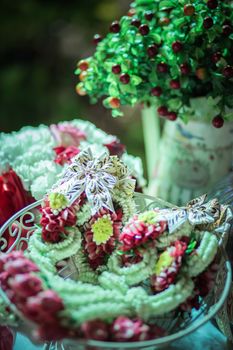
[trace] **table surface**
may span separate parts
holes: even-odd
[[[229,349],[226,344],[226,338],[209,322],[198,330],[190,335],[174,343],[169,349],[170,350],[224,350]],[[16,340],[15,347],[14,345],[14,350],[43,350],[43,346],[37,346],[33,344],[26,338],[22,335],[18,333]]]

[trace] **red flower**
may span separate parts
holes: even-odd
[[[84,248],[86,253],[88,257],[88,260],[92,268],[95,269],[100,265],[104,264],[106,256],[112,253],[116,246],[116,242],[119,238],[122,225],[122,215],[123,217],[122,209],[117,209],[115,214],[105,209],[101,209],[85,226],[84,241]],[[92,227],[100,219],[105,217],[107,215],[112,224],[112,234],[106,242],[99,244],[96,243],[94,239],[94,235]]]
[[[174,283],[181,267],[183,255],[184,255],[187,248],[187,244],[184,242],[177,240],[174,244],[173,246],[168,247],[168,249],[164,252],[166,252],[172,257],[172,261],[169,266],[164,267],[160,272],[159,274],[155,275],[154,274],[151,278],[152,287],[155,292],[160,292],[166,289],[173,283]]]
[[[20,179],[17,175],[13,170],[9,170],[8,172],[4,173],[0,176],[0,227],[13,215],[20,210],[33,202],[34,200],[25,190]],[[8,243],[4,251],[7,251],[15,241],[15,237],[10,236],[7,231],[4,235],[4,238],[6,238]]]
[[[69,337],[69,329],[66,328],[58,324],[52,324],[48,326],[47,324],[42,324],[38,329],[36,333],[37,338],[42,341],[48,341],[61,340],[65,338]]]
[[[143,341],[149,339],[149,326],[143,323],[143,321],[139,319],[132,320],[126,317],[123,316],[119,316],[114,322],[112,326],[112,332],[113,340],[116,341],[120,342],[131,341]]]
[[[109,336],[109,327],[104,321],[100,320],[91,320],[93,321],[88,321],[82,324],[81,326],[81,330],[83,333],[85,338],[88,339],[92,339],[101,341],[105,341],[108,340]]]
[[[120,236],[120,240],[123,245],[121,248],[123,251],[127,251],[144,244],[150,240],[151,241],[152,241],[165,231],[167,224],[165,221],[159,221],[155,224],[150,224],[142,221],[138,219],[138,215],[135,215],[124,228],[122,233]]]
[[[8,327],[4,327],[0,326],[0,349],[3,350],[13,350],[13,344],[14,338],[12,332]]]
[[[64,233],[66,236],[67,232],[65,229],[66,226],[71,227],[69,226],[74,226],[76,223],[76,210],[75,206],[72,206],[64,209],[56,215],[54,214],[48,204],[47,202],[45,207],[41,208],[42,216],[40,223],[42,227],[42,237],[44,241],[52,243],[56,243],[62,240]]]
[[[54,150],[56,154],[55,163],[56,163],[62,166],[67,163],[69,164],[71,163],[71,159],[79,153],[80,151],[77,147],[73,146],[66,147],[62,146],[58,146],[60,147],[55,147]]]
[[[42,289],[42,283],[39,277],[36,276],[31,274],[19,274],[8,280],[9,285],[14,293],[19,296],[23,298],[26,298],[35,295],[41,291]]]
[[[32,272],[38,272],[39,270],[37,266],[32,262],[31,261],[26,259],[23,257],[16,260],[10,261],[5,264],[5,271],[6,269],[9,274],[9,275],[22,274]]]
[[[58,312],[63,310],[64,306],[62,300],[55,291],[50,290],[46,290],[41,292],[35,296],[28,298],[25,306],[23,311],[24,315],[35,322],[42,324],[52,324],[57,323],[58,318],[57,315]]]
[[[119,157],[120,158],[123,154],[124,153],[126,148],[125,145],[121,144],[119,140],[115,139],[117,140],[115,140],[110,143],[104,144],[104,146],[108,148],[110,155],[113,156],[115,155]]]

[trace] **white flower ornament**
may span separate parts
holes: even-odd
[[[114,210],[111,193],[116,184],[125,180],[125,181],[130,182],[132,193],[135,185],[134,180],[129,179],[127,169],[119,159],[116,163],[116,157],[109,156],[109,155],[105,153],[99,156],[98,158],[93,156],[90,147],[87,150],[83,151],[73,159],[72,163],[66,170],[60,181],[53,187],[52,192],[60,193],[66,196],[70,206],[79,198],[81,194],[85,192],[88,201],[91,205],[93,215],[102,208],[106,208],[113,212]],[[118,179],[117,175],[115,176],[112,174],[117,173],[117,168],[121,168],[123,166],[125,169],[124,179]]]

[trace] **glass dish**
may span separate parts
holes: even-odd
[[[215,317],[226,301],[231,285],[231,266],[224,249],[220,244],[218,253],[220,264],[216,278],[216,282],[215,286],[205,299],[203,298],[200,309],[194,312],[182,314],[171,314],[164,317],[156,318],[156,324],[166,329],[167,335],[163,337],[147,341],[122,343],[116,342],[108,342],[89,340],[73,340],[67,339],[62,342],[49,343],[44,345],[44,350],[99,350],[104,349],[108,350],[119,349],[146,349],[150,350],[167,348],[175,341],[193,332],[211,319]],[[20,249],[25,248],[38,220],[38,207],[41,202],[36,202],[14,215],[0,230],[0,243],[5,244],[3,234],[8,231],[8,234],[15,238],[15,243],[9,250],[10,252],[13,248]],[[136,194],[135,199],[138,211],[142,211],[146,209],[151,209],[157,207],[175,207],[172,205],[162,200],[140,194]],[[74,270],[71,257],[68,265],[58,272],[65,278],[72,278],[73,274],[77,275],[77,271]],[[7,298],[5,294],[0,290],[0,295],[7,301],[13,312],[17,313],[17,311]],[[33,324],[26,323],[23,328],[33,330]]]

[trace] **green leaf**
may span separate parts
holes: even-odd
[[[123,116],[123,112],[121,110],[117,109],[113,109],[112,112],[112,116],[115,117]]]
[[[165,1],[161,1],[159,4],[159,9],[162,10],[168,9],[174,6],[174,2],[170,0],[163,0]]]
[[[136,87],[131,84],[120,84],[120,89],[123,94],[126,93],[132,94],[136,94],[137,90],[136,91]]]
[[[179,28],[183,26],[185,23],[186,25],[186,21],[187,21],[185,17],[184,17],[182,18],[181,18],[174,20],[174,25]]]
[[[132,84],[136,85],[135,86],[139,85],[142,81],[142,80],[139,76],[133,75],[132,74],[131,79]]]
[[[110,84],[108,91],[110,96],[119,97],[120,94],[117,86],[115,83],[111,83],[113,84]]]
[[[153,39],[153,40],[156,44],[160,44],[161,42],[161,36],[159,34],[151,32],[149,36],[151,36],[149,37]]]

